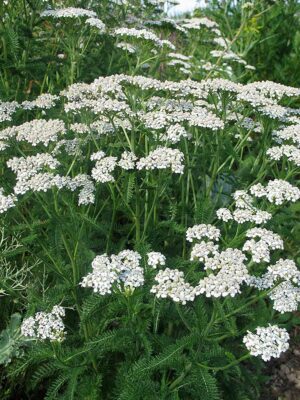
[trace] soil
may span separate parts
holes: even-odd
[[[270,376],[271,378],[266,388],[263,392],[260,400],[300,400],[300,351],[299,336],[300,328],[296,328],[293,333],[293,338],[296,340],[292,342],[289,350],[278,359],[270,363],[266,372],[266,375]]]

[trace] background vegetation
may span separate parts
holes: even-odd
[[[1,215],[1,227],[0,314],[0,396],[1,400],[70,399],[162,400],[167,399],[236,400],[259,399],[261,391],[269,378],[264,371],[264,363],[253,357],[245,361],[241,338],[248,330],[267,323],[271,318],[289,331],[300,321],[296,314],[276,314],[264,296],[252,299],[250,288],[244,297],[211,300],[202,296],[188,306],[154,298],[150,291],[155,273],[147,269],[148,282],[142,290],[111,296],[102,296],[78,285],[90,269],[90,264],[97,254],[118,252],[128,247],[142,254],[144,265],[147,251],[159,249],[169,258],[167,266],[188,270],[190,282],[195,283],[201,274],[189,259],[185,230],[194,224],[216,224],[215,212],[220,207],[229,205],[233,191],[247,188],[255,182],[288,176],[292,184],[299,184],[299,171],[290,164],[285,168],[266,161],[266,150],[271,144],[271,132],[280,125],[246,107],[240,112],[264,126],[264,136],[253,135],[254,142],[252,146],[245,140],[248,130],[240,128],[241,137],[235,140],[236,128],[233,123],[220,139],[212,139],[212,132],[204,129],[198,154],[186,139],[179,147],[190,159],[190,171],[181,179],[163,171],[141,178],[137,172],[119,177],[117,185],[97,186],[96,205],[77,207],[77,196],[54,189],[45,193],[27,193],[17,208]],[[139,75],[161,80],[179,81],[188,78],[198,82],[212,78],[223,78],[243,84],[260,80],[269,80],[296,87],[300,87],[300,4],[297,0],[208,1],[206,8],[195,10],[193,17],[207,17],[217,22],[232,51],[256,70],[246,69],[244,64],[227,62],[212,57],[211,50],[215,49],[209,29],[182,36],[167,19],[162,9],[146,1],[114,2],[107,0],[64,0],[8,0],[0,3],[0,102],[32,100],[44,93],[58,95],[70,85],[79,82],[90,83],[97,78],[116,74]],[[131,40],[138,50],[134,55],[117,47],[118,39],[108,34],[101,35],[94,29],[72,19],[56,21],[40,16],[47,7],[84,7],[95,11],[108,30],[123,26],[147,27],[175,45],[177,51],[193,57],[189,74],[168,65],[168,53],[163,49],[153,55],[153,45]],[[68,332],[64,342],[33,342],[19,335],[22,318],[43,310],[50,310],[56,303],[66,307],[65,325]],[[268,228],[276,230],[285,241],[287,255],[299,263],[299,203],[281,209],[264,204],[274,217]],[[18,125],[35,118],[62,118],[68,126],[72,123],[92,123],[94,117],[86,111],[74,118],[64,113],[65,97],[56,108],[46,110],[18,109],[13,117],[13,124]],[[32,155],[36,149],[15,143],[1,158],[1,187],[11,191],[15,178],[6,168],[6,160],[14,156]],[[119,155],[129,142],[123,137],[114,141],[105,138],[84,148],[87,156],[103,147],[110,154]],[[144,110],[154,91],[149,94],[128,85],[125,90],[128,102],[134,112]],[[225,120],[227,111],[236,104],[229,93],[219,95],[214,92],[208,100],[216,107],[218,117]],[[129,140],[130,145],[146,149],[157,144],[156,139],[148,143],[145,138],[150,131],[137,124]],[[64,154],[61,161],[63,166],[72,176],[92,169],[90,160],[83,167]],[[229,227],[224,239],[225,246],[240,246],[246,229]],[[297,97],[285,101],[284,106],[300,107]],[[171,102],[172,92],[161,96]],[[196,138],[200,130],[194,128],[190,130]],[[3,130],[12,123],[3,121]],[[157,27],[153,21],[162,22]]]

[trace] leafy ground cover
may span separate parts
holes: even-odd
[[[175,400],[260,399],[270,375],[267,365],[297,343],[298,305],[300,299],[299,244],[300,88],[295,64],[299,31],[298,2],[222,2],[211,1],[205,9],[197,9],[193,15],[171,19],[166,15],[167,3],[154,1],[9,1],[1,3],[0,84],[0,159],[1,267],[0,271],[1,315],[0,326],[1,399],[64,399]]]

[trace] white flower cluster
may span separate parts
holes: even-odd
[[[30,156],[25,158],[21,157],[14,157],[7,162],[8,167],[12,169],[12,171],[16,173],[16,184],[14,188],[14,191],[17,195],[24,194],[29,191],[46,191],[53,187],[57,187],[59,189],[65,188],[72,191],[81,188],[79,195],[79,205],[86,205],[94,202],[95,198],[94,194],[95,188],[93,183],[88,175],[84,174],[79,174],[73,178],[66,176],[66,177],[47,172],[41,172],[45,167],[48,169],[54,170],[61,164],[52,155],[45,153],[39,153],[34,156]]]
[[[168,52],[168,57],[182,60],[183,61],[188,61],[192,58],[191,56],[187,56],[180,53],[178,53],[170,52],[169,54]]]
[[[81,134],[88,133],[90,130],[89,126],[83,123],[74,123],[69,125],[71,126],[69,127],[71,131]]]
[[[273,119],[277,119],[282,120],[287,116],[288,112],[286,108],[281,106],[273,99],[267,97],[252,87],[249,87],[249,85],[244,85],[246,86],[242,87],[237,97],[238,102],[244,102],[249,104],[258,111],[267,116]]]
[[[183,61],[181,57],[180,58],[174,57],[176,58],[173,58],[169,61],[167,63],[168,66],[175,67],[179,66],[179,71],[180,71],[185,74],[187,74],[187,75],[191,73],[191,63],[186,61]]]
[[[282,129],[272,132],[275,137],[277,142],[281,143],[283,141],[290,141],[294,144],[298,146],[300,146],[300,124],[296,124],[296,125],[287,126]]]
[[[256,69],[256,67],[252,65],[247,64],[246,66],[245,64],[245,69],[252,70],[250,71],[255,71]]]
[[[216,270],[221,269],[225,267],[229,267],[233,264],[237,264],[242,263],[246,260],[246,256],[242,253],[242,251],[238,249],[229,248],[221,252],[216,252],[213,257],[210,257],[206,259],[204,268],[207,269],[212,270]]]
[[[159,271],[155,278],[155,280],[159,283],[151,288],[151,293],[153,293],[159,298],[165,298],[169,297],[174,301],[184,304],[188,301],[194,301],[195,295],[194,288],[189,283],[185,282],[183,272],[176,269],[172,270],[172,269],[167,268],[164,270]]]
[[[273,289],[269,296],[272,301],[273,299],[273,308],[277,311],[281,313],[297,311],[300,300],[300,288],[295,286],[289,281],[284,281],[277,286]]]
[[[296,202],[300,197],[300,190],[296,187],[292,185],[288,182],[280,179],[276,179],[268,182],[268,183],[265,187],[260,183],[253,185],[250,189],[251,194],[258,198],[265,197],[267,198],[269,202],[274,203],[277,205],[281,205],[286,201]]]
[[[0,123],[6,121],[11,121],[12,117],[12,116],[19,107],[19,105],[16,101],[8,102],[4,102],[0,100]]]
[[[144,114],[143,112],[141,115],[141,119],[145,126],[146,127],[150,129],[157,130],[164,129],[162,128],[167,128],[172,121],[172,117],[171,114],[167,114],[164,110],[160,110],[158,111],[148,112]]]
[[[169,126],[166,131],[166,134],[162,136],[162,139],[165,140],[169,141],[174,144],[179,142],[182,138],[190,138],[191,136],[182,125],[178,124],[174,124]]]
[[[274,265],[268,267],[268,271],[267,274],[275,281],[279,279],[282,279],[288,281],[292,281],[292,282],[300,284],[300,271],[298,271],[297,267],[294,261],[289,259],[284,259],[280,258]]]
[[[182,174],[184,169],[184,165],[183,163],[184,159],[184,155],[181,151],[177,149],[173,149],[165,147],[160,147],[150,152],[147,156],[142,158],[138,161],[136,166],[138,170],[145,169],[147,170],[171,168],[172,172]]]
[[[212,256],[214,256],[218,254],[218,245],[216,245],[211,241],[206,242],[204,241],[199,242],[201,243],[196,243],[192,248],[190,260],[192,261],[196,259],[197,260],[201,262],[206,262],[212,254]]]
[[[245,60],[242,59],[239,55],[228,49],[226,50],[214,50],[210,51],[210,55],[215,58],[221,58],[224,60],[228,61],[228,60],[236,62],[240,64],[245,65],[247,64]],[[227,48],[226,44],[225,42],[225,45]]]
[[[45,153],[37,153],[36,155],[27,157],[14,157],[7,161],[7,165],[13,172],[21,174],[21,171],[27,172],[31,175],[41,170],[45,166],[53,170],[59,166],[59,161],[49,154]]]
[[[78,199],[78,205],[84,205],[93,204],[95,201],[95,187],[89,175],[84,174],[80,174],[71,179],[67,186],[71,191],[77,190],[75,189],[81,188],[79,192]]]
[[[236,203],[236,206],[237,208],[246,209],[252,206],[253,200],[250,195],[248,195],[246,191],[242,190],[237,190],[233,195],[233,197]]]
[[[30,191],[37,192],[41,192],[39,191],[46,192],[51,188],[55,186],[60,189],[64,187],[65,183],[64,177],[50,173],[44,172],[46,173],[38,173],[30,177],[25,180],[18,180],[14,188],[14,192],[19,195]]]
[[[60,342],[64,339],[65,335],[65,327],[62,318],[65,314],[64,308],[60,306],[54,306],[50,313],[40,312],[36,313],[33,317],[30,317],[24,320],[21,326],[21,332],[23,336],[41,340],[49,339],[52,341],[56,341]]]
[[[260,108],[259,111],[261,111],[261,113],[273,119],[277,119],[281,121],[285,121],[288,116],[288,112],[289,113],[286,107],[281,106],[277,104],[273,105],[265,105],[265,106]]]
[[[22,108],[25,110],[31,110],[36,108],[41,109],[47,110],[55,106],[57,100],[59,100],[59,96],[55,95],[52,95],[48,93],[46,93],[38,96],[35,100],[31,101],[23,101],[22,104]]]
[[[285,328],[280,328],[276,325],[270,325],[267,327],[260,327],[256,328],[256,333],[252,333],[248,331],[247,335],[244,336],[243,341],[245,345],[250,352],[251,355],[256,356],[260,356],[264,361],[268,361],[272,358],[279,358],[282,353],[286,351],[289,347],[289,335]]]
[[[136,52],[136,47],[129,43],[125,42],[120,42],[116,44],[116,47],[128,52],[128,53],[133,54]]]
[[[131,170],[135,168],[135,163],[137,159],[137,158],[133,152],[125,151],[122,154],[120,159],[118,163],[118,166],[125,170]]]
[[[144,273],[143,269],[140,265],[141,255],[135,251],[129,250],[124,250],[114,257],[112,255],[111,258],[115,260],[113,261],[119,264],[118,266],[119,280],[123,282],[124,286],[133,289],[142,286],[144,283]]]
[[[230,210],[226,208],[221,208],[216,211],[217,218],[225,222],[227,222],[233,219],[233,218],[232,214]]]
[[[55,148],[51,151],[51,155],[56,156],[62,152],[63,150],[69,155],[73,155],[82,156],[83,154],[81,147],[85,142],[85,140],[81,140],[79,139],[76,138],[72,139],[63,139],[56,142]]]
[[[46,186],[48,189],[48,181],[54,176],[49,173],[44,174],[43,178],[42,175],[37,173],[46,167],[53,170],[60,164],[54,157],[49,154],[45,153],[39,153],[34,156],[25,157],[14,157],[8,161],[7,160],[7,165],[12,171],[16,173],[16,185],[13,191],[17,194],[22,194],[26,193],[29,189],[36,190],[45,190]]]
[[[56,142],[60,134],[65,134],[66,132],[65,126],[63,121],[56,119],[46,121],[42,119],[36,119],[29,122],[25,122],[24,124],[17,126],[10,127],[0,131],[0,139],[6,139],[15,137],[17,141],[26,141],[34,146],[41,143],[46,146],[51,142]]]
[[[196,296],[205,293],[206,297],[225,297],[229,295],[233,297],[241,291],[240,288],[243,283],[247,281],[249,274],[247,268],[244,263],[246,259],[245,255],[240,250],[229,248],[224,251],[214,256],[205,260],[205,268],[212,270],[219,270],[217,274],[210,273],[207,277],[201,279],[195,289]]]
[[[85,276],[80,284],[83,287],[89,287],[93,288],[93,291],[102,295],[104,295],[111,292],[112,286],[114,282],[118,280],[118,275],[117,271],[114,267],[110,258],[105,254],[96,256],[92,263],[92,272]]]
[[[300,285],[300,271],[298,271],[297,267],[294,261],[289,259],[279,259],[274,265],[268,266],[267,272],[260,277],[250,276],[247,282],[248,285],[256,288],[260,290],[263,290],[271,288],[280,281],[284,281]]]
[[[154,269],[158,267],[156,266],[164,266],[166,262],[166,258],[162,253],[158,252],[149,252],[150,253],[147,253],[148,262],[147,260],[148,265],[154,268]]]
[[[209,29],[215,28],[218,27],[218,24],[214,21],[211,20],[206,17],[201,17],[203,18],[197,18],[185,19],[183,22],[182,26],[187,29],[194,29],[198,30],[202,28],[200,27],[205,27]]]
[[[125,28],[119,28],[115,29],[113,35],[116,36],[122,37],[123,36],[146,40],[151,42],[159,47],[163,47],[165,45],[170,48],[170,49],[175,50],[175,46],[170,42],[166,40],[161,40],[157,35],[150,31],[146,29],[142,29],[130,28],[123,27]]]
[[[294,163],[298,166],[300,166],[300,149],[293,145],[283,145],[281,146],[275,146],[268,149],[266,153],[272,160],[278,161],[285,156],[288,160]]]
[[[208,79],[201,82],[200,81],[200,86],[202,89],[207,91],[221,93],[222,91],[227,92],[234,94],[240,93],[243,88],[241,84],[233,82],[227,79],[219,78],[215,78],[217,79]]]
[[[191,113],[184,113],[184,117],[183,120],[187,120],[189,124],[189,126],[193,126],[210,129],[214,131],[225,128],[224,127],[224,122],[218,117],[208,110],[207,108],[195,106],[192,111]]]
[[[221,208],[216,212],[217,218],[226,222],[233,220],[240,224],[247,222],[252,222],[256,224],[262,224],[271,219],[272,215],[268,212],[257,209],[253,204],[254,199],[245,191],[239,190],[234,193],[235,204],[236,208],[233,212],[226,208]]]
[[[125,112],[130,113],[130,109],[128,105],[123,101],[119,101],[119,100],[102,97],[98,94],[96,99],[85,97],[81,98],[80,101],[75,101],[69,102],[65,104],[64,108],[67,113],[69,112],[78,113],[84,109],[89,111],[95,114],[113,113],[121,113]]]
[[[218,130],[224,128],[224,121],[213,113],[210,109],[213,108],[205,99],[210,91],[220,92],[225,91],[236,93],[240,90],[240,85],[231,82],[227,80],[221,79],[210,80],[203,82],[196,82],[189,80],[177,82],[165,81],[161,81],[141,76],[114,75],[114,76],[96,79],[92,84],[74,84],[61,93],[69,99],[65,107],[66,111],[78,112],[82,109],[87,109],[94,113],[119,112],[124,122],[124,113],[132,116],[132,111],[126,101],[126,96],[124,92],[123,85],[130,85],[137,86],[142,90],[151,89],[155,91],[167,91],[174,95],[174,99],[166,100],[163,97],[153,96],[147,102],[152,108],[152,112],[147,112],[140,110],[134,115],[150,129],[160,129],[164,128],[168,129],[170,125],[186,123],[190,126]],[[169,134],[172,141],[177,141],[177,139],[178,133],[187,135],[179,126],[177,134],[171,127]],[[184,98],[191,95],[195,96],[196,101],[192,102]],[[107,98],[113,94],[113,99]]]
[[[12,194],[8,195],[4,195],[3,190],[3,188],[0,188],[0,214],[4,213],[5,212],[10,208],[11,208],[15,206],[16,197]]]
[[[125,289],[132,289],[142,286],[144,283],[144,274],[143,270],[140,266],[141,257],[139,253],[129,250],[124,250],[118,254],[109,256],[106,254],[96,256],[92,263],[92,272],[85,276],[80,284],[83,287],[88,287],[93,288],[93,291],[102,295],[109,294],[112,292],[113,283],[117,285],[117,287],[121,288],[121,283],[123,284]]]
[[[259,263],[263,261],[270,262],[270,250],[283,249],[283,242],[279,235],[275,233],[264,228],[253,228],[247,231],[246,236],[251,239],[246,241],[243,247],[243,251],[249,252],[252,256],[253,262]],[[257,242],[255,238],[260,238]]]
[[[94,168],[92,169],[91,174],[93,178],[96,182],[106,183],[107,182],[114,182],[115,179],[111,173],[113,172],[117,164],[117,157],[109,156],[106,157],[104,152],[100,151],[91,155],[91,160],[97,160]]]
[[[201,240],[202,238],[206,238],[211,240],[214,241],[218,241],[220,237],[220,230],[212,225],[208,224],[201,224],[199,225],[194,225],[194,226],[187,229],[186,236],[186,240],[190,242],[192,242],[195,240]]]
[[[270,81],[259,81],[251,83],[245,85],[245,89],[248,90],[258,92],[263,95],[272,98],[280,99],[285,96],[288,97],[296,97],[300,96],[300,89],[289,86],[288,86]]]
[[[55,9],[51,10],[46,10],[41,13],[41,17],[45,17],[60,18],[71,18],[88,17],[90,18],[97,17],[96,13],[92,11],[80,8],[70,7],[66,7],[68,8]]]
[[[158,116],[162,112],[160,126],[155,127],[158,123],[151,124],[151,120],[154,115],[144,115],[140,112],[141,119],[145,118],[150,129],[154,124],[154,129],[160,129],[174,123],[188,122],[190,126],[202,127],[215,130],[224,128],[224,121],[209,110],[214,106],[208,104],[204,104],[203,101],[208,98],[210,92],[214,92],[218,93],[227,92],[237,96],[237,100],[251,105],[272,118],[282,118],[286,121],[287,116],[292,113],[291,109],[281,106],[277,103],[275,98],[271,98],[264,94],[257,88],[246,85],[237,84],[225,79],[209,79],[201,82],[197,82],[189,80],[183,80],[179,82],[165,81],[161,81],[151,78],[139,76],[115,75],[110,77],[98,78],[91,84],[77,84],[73,85],[63,92],[71,101],[66,106],[66,110],[72,110],[77,112],[83,108],[87,108],[96,113],[103,112],[113,111],[121,112],[126,110],[126,114],[131,111],[125,101],[120,101],[127,99],[123,90],[123,85],[130,85],[137,86],[142,90],[146,90],[150,89],[157,92],[166,91],[170,93],[175,99],[179,98],[183,99],[189,96],[193,96],[195,100],[190,111],[176,109],[174,110],[170,109],[167,114],[163,109],[157,110]],[[108,94],[114,94],[114,99],[107,99]],[[238,102],[233,103],[240,106]],[[202,101],[201,105],[198,101]]]
[[[115,128],[112,124],[105,120],[105,117],[104,119],[103,115],[101,119],[94,122],[90,125],[90,129],[97,135],[95,136],[100,138],[102,135],[106,135],[110,134],[111,135],[115,133]],[[116,125],[116,119],[115,121],[115,127]]]
[[[148,25],[158,26],[169,25],[174,29],[184,33],[186,33],[186,30],[179,25],[174,19],[164,17],[158,20],[153,20],[145,21],[145,24]],[[158,7],[159,3],[162,7],[166,2],[165,0],[159,0],[161,1],[153,0],[148,1],[148,2]]]
[[[92,27],[98,28],[97,29],[99,34],[100,33],[104,33],[106,29],[106,27],[104,23],[99,19],[99,18],[91,17],[84,22]]]
[[[149,100],[147,100],[146,104],[147,110],[154,111],[152,110],[157,110],[164,111],[169,113],[176,112],[187,112],[192,110],[194,106],[193,102],[190,101],[185,99],[167,98],[156,96],[151,96]]]
[[[298,308],[298,304],[300,300],[300,290],[299,286],[300,282],[300,274],[294,261],[287,259],[279,259],[275,265],[269,266],[267,272],[260,278],[256,278],[253,285],[261,289],[270,288],[275,285],[269,296],[272,301],[273,299],[273,308],[281,313],[296,311]],[[278,286],[278,282],[282,281]]]

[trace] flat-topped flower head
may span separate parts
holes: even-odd
[[[166,40],[162,40],[154,33],[146,29],[142,29],[130,28],[122,27],[124,28],[118,28],[114,30],[113,35],[118,37],[122,37],[124,36],[130,38],[136,39],[140,39],[151,42],[157,46],[160,47],[166,46],[175,51],[175,47],[170,41]]]
[[[93,27],[97,28],[98,33],[104,33],[106,29],[106,27],[104,23],[98,18],[93,17],[89,17],[91,18],[86,19],[85,23],[90,26]]]
[[[233,216],[230,210],[226,208],[221,208],[216,211],[217,218],[225,222],[227,222],[233,219]]]
[[[137,159],[136,155],[132,152],[128,151],[124,151],[121,156],[120,160],[118,162],[118,166],[125,170],[131,170],[135,168],[136,161]]]
[[[38,144],[42,144],[47,147],[50,142],[56,142],[59,136],[66,134],[66,129],[63,121],[56,119],[45,120],[43,119],[36,119],[29,122],[25,122],[24,124],[7,128],[0,132],[1,139],[7,139],[14,138],[21,143],[23,141],[29,143],[33,146],[37,146]]]
[[[3,188],[0,188],[0,214],[4,213],[5,212],[9,209],[15,206],[15,203],[17,199],[15,195],[14,194],[4,195],[4,193]]]
[[[232,211],[226,208],[221,208],[216,212],[218,219],[222,220],[226,222],[233,220],[239,224],[250,222],[254,223],[258,225],[263,224],[270,220],[272,216],[269,212],[260,210],[254,206],[254,198],[247,193],[247,191],[241,190],[237,190],[233,195],[235,202],[235,209]]]
[[[236,207],[242,209],[252,209],[253,205],[253,201],[254,199],[244,190],[238,190],[234,192],[233,197],[234,198]]]
[[[297,267],[294,261],[289,259],[283,259],[281,258],[273,265],[268,266],[267,274],[275,281],[279,279],[282,279],[288,281],[292,281],[292,282],[300,284],[300,272]]]
[[[23,101],[21,107],[26,110],[39,109],[47,110],[55,106],[57,101],[59,100],[59,96],[50,94],[48,93],[43,93],[33,100],[29,101]]]
[[[83,287],[88,287],[92,288],[94,292],[104,295],[112,293],[114,283],[117,288],[128,290],[126,289],[132,290],[143,285],[144,283],[144,272],[140,265],[141,256],[137,252],[130,250],[124,250],[116,255],[108,256],[106,253],[99,256],[96,256],[92,263],[92,272],[84,277],[80,284]]]
[[[66,333],[64,324],[62,319],[65,315],[65,310],[63,307],[55,305],[50,313],[40,312],[36,313],[33,317],[30,317],[24,320],[21,326],[21,332],[23,336],[38,340],[44,340],[48,339],[51,341],[56,341],[60,342],[63,341]]]
[[[92,169],[91,174],[94,180],[97,182],[105,183],[110,182],[114,182],[115,178],[112,174],[117,165],[117,157],[109,156],[105,156],[105,153],[101,151],[98,152],[92,155],[91,159],[93,160],[97,160],[94,168]]]
[[[293,162],[294,163],[298,166],[300,166],[300,149],[297,147],[293,145],[282,145],[280,146],[275,146],[268,149],[266,153],[272,160],[278,161],[285,157],[289,161]]]
[[[138,48],[130,43],[128,43],[123,41],[118,43],[117,42],[116,47],[128,52],[128,53],[132,54],[136,53],[137,49]]]
[[[220,237],[220,230],[212,225],[208,224],[201,224],[199,225],[194,225],[194,226],[187,229],[186,235],[186,239],[187,241],[192,242],[196,240],[201,240],[202,238],[206,238],[211,240],[214,241],[218,241]]]
[[[288,281],[284,281],[277,286],[273,289],[269,296],[272,301],[273,299],[273,309],[281,313],[297,311],[300,300],[300,288],[294,285]]]
[[[41,17],[50,17],[59,19],[62,18],[72,18],[87,17],[92,18],[97,17],[97,14],[93,11],[87,10],[82,8],[68,7],[67,8],[55,9],[51,10],[51,9],[43,11],[41,14]]]
[[[246,232],[246,236],[251,239],[246,241],[243,247],[243,251],[248,252],[252,255],[252,260],[257,263],[259,263],[263,261],[268,262],[270,261],[270,250],[283,249],[283,242],[279,235],[275,233],[264,228],[252,228]]]
[[[288,182],[281,179],[274,179],[273,181],[269,181],[266,187],[259,183],[251,187],[250,191],[252,195],[259,198],[263,197],[267,198],[269,202],[274,203],[277,205],[280,205],[287,201],[296,202],[300,197],[300,189],[292,185]]]
[[[273,132],[273,135],[276,141],[276,142],[281,143],[286,142],[290,142],[295,145],[299,147],[300,147],[300,124],[294,124],[280,129]]]
[[[243,339],[244,344],[250,352],[251,355],[261,357],[264,361],[268,361],[272,358],[279,358],[282,353],[289,349],[289,335],[285,328],[280,328],[276,325],[270,325],[267,327],[260,327],[256,328],[256,333],[252,333],[248,331],[247,335]]]
[[[285,96],[290,97],[296,97],[300,96],[300,89],[298,88],[293,87],[274,82],[270,81],[259,81],[251,83],[245,85],[245,90],[258,92],[268,97],[273,98],[280,99]]]
[[[147,259],[148,257],[147,264],[150,266],[154,268],[156,268],[159,266],[164,266],[166,262],[166,258],[162,253],[158,252],[151,252],[147,253]]]
[[[136,166],[138,170],[144,169],[148,170],[163,169],[171,168],[172,172],[182,174],[184,169],[184,165],[183,163],[184,159],[184,155],[181,151],[177,149],[173,149],[165,147],[160,147],[150,152],[148,156],[142,158],[137,162]]]
[[[167,268],[164,270],[159,271],[155,278],[158,283],[151,288],[151,293],[155,294],[157,298],[165,298],[169,297],[174,301],[179,303],[186,304],[187,301],[193,301],[195,297],[194,289],[189,283],[185,282],[183,272],[176,269],[171,269]]]
[[[205,242],[207,241],[201,241],[200,243],[196,243],[192,249],[191,254],[190,260],[192,261],[194,260],[198,260],[201,262],[206,262],[209,258],[214,256],[218,254],[218,245],[211,241]]]
[[[182,138],[190,138],[190,136],[189,134],[183,126],[179,124],[173,124],[175,125],[171,125],[167,128],[166,133],[163,137],[163,139],[167,140],[174,144],[179,142]]]
[[[289,259],[284,259],[280,258],[274,265],[269,265],[266,272],[260,277],[252,276],[248,279],[247,284],[260,290],[263,290],[271,288],[276,285],[282,281],[289,282],[296,285],[300,286],[300,272],[297,267],[294,261]]]
[[[0,123],[6,121],[10,121],[12,120],[12,116],[20,106],[18,102],[14,101],[10,102],[4,102],[0,100]]]
[[[224,252],[218,253],[213,257],[206,259],[205,264],[205,269],[214,270],[218,270],[217,274],[210,273],[208,276],[201,279],[195,289],[196,295],[205,294],[206,297],[224,297],[229,296],[233,297],[241,292],[241,285],[246,282],[249,277],[249,274],[246,266],[244,262],[246,258],[244,254],[240,250],[228,248]]]

